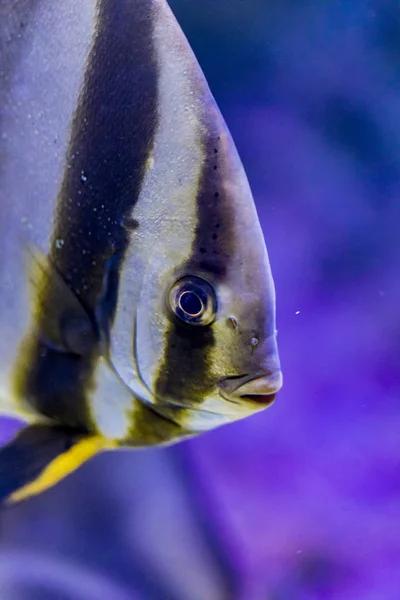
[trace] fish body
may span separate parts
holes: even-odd
[[[282,384],[275,328],[275,293],[267,251],[246,175],[233,141],[190,46],[165,0],[24,0],[2,0],[0,14],[0,412],[22,417],[28,425],[0,454],[0,497],[21,499],[47,488],[100,450],[125,446],[136,447],[171,443],[253,414],[271,404]],[[11,485],[9,474],[14,460],[18,475]]]

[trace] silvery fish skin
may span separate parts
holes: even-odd
[[[0,411],[21,416],[32,426],[66,428],[80,440],[90,435],[128,447],[169,443],[245,417],[270,406],[282,382],[276,339],[274,286],[264,239],[245,172],[229,132],[188,43],[165,0],[3,0],[0,5],[0,360]]]

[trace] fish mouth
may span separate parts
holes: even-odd
[[[267,395],[247,395],[241,396],[241,400],[242,399],[267,407],[274,403],[275,399],[276,399],[276,394],[271,394]]]
[[[221,378],[218,385],[221,396],[230,401],[236,403],[240,403],[243,401],[249,402],[266,407],[271,405],[275,400],[277,393],[282,388],[282,373],[279,369],[271,373],[248,374]]]

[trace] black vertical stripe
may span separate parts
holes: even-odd
[[[196,275],[200,272],[210,274],[210,281],[223,281],[227,273],[234,242],[232,200],[224,189],[223,182],[226,175],[225,165],[229,158],[229,149],[223,148],[214,123],[206,123],[203,144],[205,154],[197,199],[197,224],[190,257],[181,270],[186,275]],[[202,327],[187,325],[176,319],[172,319],[167,334],[164,355],[156,380],[155,392],[158,399],[179,401],[188,405],[200,402],[212,391],[216,383],[211,371],[210,354],[215,345],[215,337],[213,325]]]
[[[134,2],[130,0],[102,0],[99,4],[98,27],[95,41],[88,64],[84,89],[75,118],[65,174],[57,205],[57,218],[52,242],[51,259],[89,310],[93,310],[101,291],[107,261],[116,252],[121,261],[128,244],[128,232],[124,225],[124,217],[129,215],[138,198],[157,123],[157,72],[152,39],[152,24],[148,1]]]
[[[151,151],[157,122],[157,69],[152,33],[151,3],[147,1],[117,0],[99,0],[97,29],[88,62],[82,91],[74,118],[64,177],[58,197],[49,261],[52,267],[46,289],[45,303],[68,328],[68,315],[64,314],[64,302],[58,286],[52,285],[51,272],[57,273],[78,298],[95,328],[94,312],[102,295],[104,280],[117,289],[119,279],[118,272],[129,242],[129,233],[124,225],[139,195],[147,160]],[[48,347],[52,335],[46,313],[41,309],[37,329],[29,344],[31,365],[22,382],[19,372],[19,391],[41,412],[66,424],[88,425],[87,396],[93,378],[98,350],[96,344],[91,344],[81,353],[59,353]],[[114,288],[114,293],[106,292],[108,317],[113,318],[116,295]]]

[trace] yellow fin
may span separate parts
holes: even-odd
[[[23,429],[10,443],[0,449],[0,497],[6,504],[19,502],[42,492],[51,487],[61,480],[99,452],[117,447],[117,443],[97,435],[79,434],[64,428],[39,425],[33,425]]]

